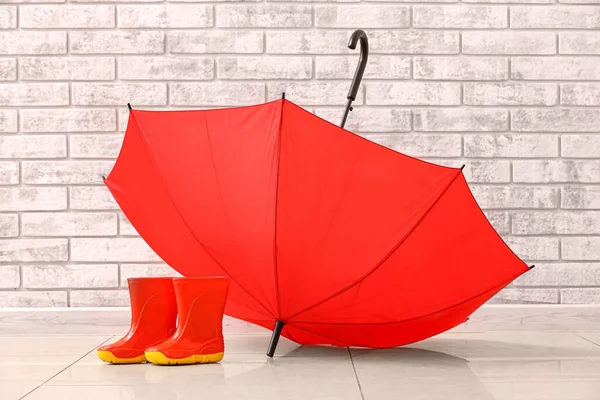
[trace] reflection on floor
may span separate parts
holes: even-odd
[[[300,347],[290,341],[281,340],[276,358],[267,361],[264,353],[270,337],[263,332],[226,335],[226,357],[221,364],[172,367],[161,367],[147,364],[122,366],[101,364],[93,350],[113,336],[71,335],[24,336],[20,335],[0,336],[0,396],[2,400],[24,399],[31,400],[134,400],[233,399],[332,400],[441,399],[491,400],[600,399],[600,331],[557,332],[539,331],[500,331],[467,332],[458,330],[404,348],[379,350],[314,347]]]

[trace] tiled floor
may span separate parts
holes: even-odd
[[[312,400],[385,400],[390,399],[455,400],[484,400],[600,399],[600,331],[557,332],[547,331],[499,331],[471,332],[460,329],[405,348],[385,350],[346,349],[318,347],[300,347],[286,340],[280,342],[277,357],[268,361],[264,355],[270,336],[261,333],[227,334],[226,355],[222,363],[209,365],[163,367],[151,365],[105,365],[96,358],[94,348],[114,338],[110,336],[73,335],[23,336],[0,336],[0,399],[55,400],[167,400],[193,399]]]

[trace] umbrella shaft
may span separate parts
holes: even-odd
[[[340,127],[344,128],[349,112],[353,109],[351,105],[352,105],[353,99],[349,98],[348,97],[348,102],[345,110],[344,113]]]
[[[267,356],[272,357],[273,357],[283,328],[284,326],[284,322],[280,321],[276,321],[275,327],[273,333],[268,349],[267,354]]]

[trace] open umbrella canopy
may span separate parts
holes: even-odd
[[[162,259],[186,277],[225,275],[232,279],[226,314],[272,329],[283,327],[282,335],[299,343],[343,346],[392,347],[424,339],[462,323],[476,309],[506,285],[530,268],[510,250],[491,226],[471,194],[461,169],[441,166],[415,159],[374,143],[326,121],[285,99],[254,106],[198,111],[150,111],[132,110],[120,156],[105,182],[131,223]]]

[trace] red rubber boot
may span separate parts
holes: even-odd
[[[224,353],[224,344],[222,330],[222,322],[225,304],[229,287],[229,278],[219,277],[211,277],[209,278],[174,278],[174,282],[178,311],[178,325],[176,333],[165,342],[147,349],[145,353],[146,359],[153,363],[162,365],[208,363],[218,362],[222,360]]]
[[[127,334],[121,339],[113,344],[102,346],[97,350],[98,357],[103,361],[110,363],[121,364],[139,363],[147,361],[143,352],[149,347],[167,340],[176,330],[177,307],[173,283],[173,278],[129,278],[128,282],[132,315],[131,326]]]

